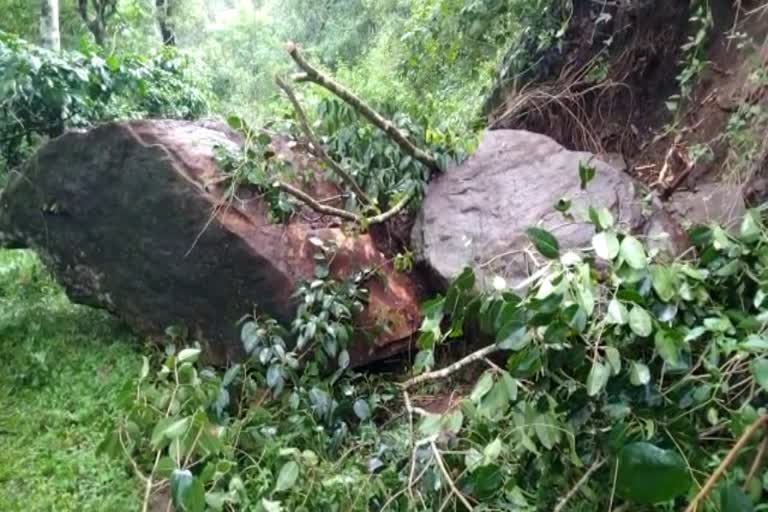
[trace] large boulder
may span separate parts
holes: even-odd
[[[20,240],[37,251],[74,301],[109,309],[142,334],[161,335],[168,325],[187,324],[195,338],[203,340],[210,358],[217,363],[242,358],[237,321],[256,308],[288,324],[297,306],[292,296],[299,282],[313,278],[315,249],[309,239],[333,240],[340,248],[330,270],[339,279],[365,268],[377,268],[381,277],[368,280],[369,306],[357,321],[361,328],[352,352],[353,364],[362,364],[401,349],[420,323],[417,288],[411,278],[395,271],[367,234],[349,235],[316,215],[297,215],[286,225],[273,224],[267,220],[267,207],[255,190],[240,189],[233,200],[226,200],[229,182],[223,180],[214,155],[218,146],[236,149],[241,140],[223,124],[168,121],[138,121],[109,124],[85,132],[70,132],[44,146],[3,194],[0,209],[0,243],[19,245]],[[278,147],[300,172],[317,173],[318,163],[284,142]],[[332,184],[315,179],[311,192],[322,195],[333,189]],[[366,340],[363,332],[375,333]]]
[[[589,206],[609,208],[617,221],[630,230],[653,229],[661,232],[661,227],[674,229],[674,224],[662,210],[653,211],[653,222],[648,222],[636,183],[627,175],[589,153],[569,151],[547,136],[521,130],[496,130],[486,132],[476,153],[462,164],[450,169],[431,183],[412,233],[412,242],[416,256],[428,266],[440,284],[444,286],[466,266],[474,267],[480,288],[489,288],[494,276],[502,276],[511,286],[523,282],[533,270],[530,258],[524,251],[531,244],[524,232],[527,228],[535,226],[549,230],[556,236],[563,250],[589,247],[595,228],[587,222]],[[586,189],[582,191],[579,170],[580,163],[594,167],[596,172]],[[561,198],[572,202],[569,213],[574,219],[568,219],[554,207]],[[664,244],[674,251],[681,241],[668,239]]]

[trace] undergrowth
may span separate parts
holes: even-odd
[[[32,253],[23,251],[0,251],[0,350],[3,355],[0,364],[0,511],[109,511],[136,510],[139,503],[135,482],[123,468],[97,455],[95,449],[101,437],[100,432],[117,412],[116,395],[138,370],[137,353],[130,337],[123,333],[105,316],[87,308],[72,305],[46,272]]]
[[[759,210],[750,211],[732,234],[717,226],[697,226],[690,233],[694,248],[674,261],[623,230],[607,209],[591,208],[587,220],[596,231],[590,248],[562,252],[554,235],[535,227],[526,231],[540,267],[517,293],[501,279],[494,280],[494,289],[478,295],[471,270],[461,273],[445,294],[426,303],[412,380],[396,383],[400,377],[372,378],[346,371],[349,312],[365,295],[353,290],[364,282],[336,285],[321,277],[299,288],[300,314],[291,334],[300,340],[294,348],[289,333],[268,318],[254,315],[242,327],[242,342],[252,359],[221,372],[201,365],[197,346],[169,347],[161,358],[145,359],[139,378],[121,397],[123,411],[104,439],[102,450],[117,457],[145,483],[147,503],[154,493],[167,488],[177,511],[234,510],[514,510],[519,512],[621,510],[644,512],[683,510],[686,503],[699,502],[698,512],[742,512],[767,510],[768,475],[762,464],[768,371],[766,328],[768,321],[768,235]],[[468,381],[470,393],[451,393],[448,407],[434,412],[422,406],[417,393],[438,394],[461,388],[457,370],[477,363],[487,369]],[[434,353],[455,338],[482,340],[488,345],[440,371]],[[711,487],[703,482],[721,464],[727,471]],[[739,437],[742,447],[725,456]],[[593,174],[583,173],[584,186]]]

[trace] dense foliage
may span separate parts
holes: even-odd
[[[54,137],[60,135],[65,128],[86,126],[113,119],[150,117],[195,118],[206,112],[205,96],[185,78],[186,60],[168,49],[151,56],[125,55],[110,55],[105,57],[95,48],[85,46],[82,50],[57,54],[43,49],[8,34],[0,33],[0,170],[18,165],[41,137]]]
[[[476,295],[472,271],[464,271],[444,296],[427,303],[415,371],[435,367],[435,351],[450,340],[474,331],[491,343],[477,360],[488,367],[455,405],[438,415],[411,404],[408,394],[393,384],[376,383],[344,370],[348,357],[336,347],[359,294],[326,282],[321,264],[317,280],[299,289],[304,304],[293,327],[301,340],[294,351],[286,341],[288,334],[268,318],[253,318],[243,326],[243,341],[254,360],[221,373],[196,366],[199,349],[169,350],[154,376],[147,358],[137,387],[126,389],[126,412],[104,446],[120,455],[122,442],[140,470],[170,480],[177,505],[189,510],[225,510],[228,503],[258,510],[366,510],[386,506],[393,510],[438,509],[472,503],[476,510],[553,510],[588,467],[591,478],[569,501],[567,510],[597,510],[610,501],[640,510],[674,510],[691,498],[704,478],[720,463],[724,450],[766,411],[763,394],[768,388],[765,328],[768,311],[768,236],[759,211],[750,211],[734,233],[715,225],[692,228],[696,253],[673,261],[620,229],[606,209],[589,212],[596,231],[591,249],[562,253],[554,235],[536,228],[529,230],[532,245],[544,260],[521,296],[497,278],[494,292]],[[768,479],[750,471],[756,445],[750,444],[703,510],[740,511],[765,509],[757,505],[768,492]],[[323,357],[299,370],[313,344]],[[451,389],[455,375],[445,374],[434,385]],[[337,372],[327,374],[329,355]]]
[[[103,318],[70,305],[31,255],[0,253],[0,334],[13,358],[0,372],[12,391],[1,403],[11,413],[0,413],[0,482],[15,490],[0,495],[0,509],[28,507],[26,496],[40,494],[32,509],[128,510],[167,496],[170,504],[151,505],[186,512],[229,510],[283,511],[354,510],[661,511],[683,511],[718,465],[732,463],[698,512],[768,511],[768,476],[759,460],[768,445],[766,432],[750,437],[729,457],[734,442],[768,412],[768,235],[764,209],[750,210],[738,227],[696,226],[689,231],[694,247],[675,260],[658,249],[659,241],[633,236],[606,209],[594,204],[587,219],[572,219],[567,199],[556,205],[566,221],[592,223],[595,232],[591,247],[563,252],[555,235],[532,225],[526,253],[537,269],[524,284],[513,289],[499,276],[490,291],[479,293],[469,268],[443,294],[425,302],[417,352],[407,374],[359,374],[349,368],[354,316],[367,305],[367,283],[377,269],[359,269],[341,283],[328,275],[337,248],[313,237],[317,266],[313,278],[296,289],[297,314],[290,326],[255,311],[244,311],[240,327],[245,363],[213,369],[201,361],[200,344],[181,329],[169,328],[167,344],[141,353],[92,340],[121,335]],[[301,178],[274,150],[277,143],[309,145],[296,110],[274,86],[273,76],[294,72],[283,45],[296,40],[312,61],[358,94],[418,146],[432,153],[443,170],[473,148],[488,91],[547,76],[555,69],[574,2],[553,0],[107,0],[61,3],[63,53],[34,46],[36,15],[26,1],[0,0],[6,8],[0,34],[0,180],[46,138],[104,121],[140,117],[198,118],[210,109],[243,135],[243,153],[219,153],[232,199],[241,185],[257,186],[275,223],[291,219],[299,202],[274,184]],[[369,228],[364,221],[408,197],[420,197],[431,172],[350,106],[314,83],[296,89],[323,150],[349,174],[371,203],[345,189],[346,209],[364,220],[344,229],[351,235]],[[746,175],[765,154],[765,141],[745,128],[767,124],[760,106],[746,103],[736,109],[723,137],[731,146],[728,164]],[[701,73],[712,22],[706,2],[697,2],[670,110],[681,112]],[[411,253],[393,256],[397,269],[412,271]],[[595,169],[581,166],[582,186],[587,187]],[[108,14],[99,18],[93,6],[109,4]],[[765,85],[761,67],[752,81]],[[606,21],[604,5],[594,24]],[[96,430],[105,435],[96,451]]]

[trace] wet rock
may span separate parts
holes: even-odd
[[[236,150],[240,138],[222,124],[168,121],[137,121],[105,125],[85,132],[70,132],[46,144],[3,194],[0,209],[0,229],[8,240],[22,240],[39,253],[74,301],[108,309],[125,320],[134,330],[152,336],[161,335],[168,325],[186,324],[195,337],[204,341],[210,358],[217,362],[239,359],[243,356],[236,322],[255,308],[286,323],[291,322],[297,305],[292,295],[299,282],[313,278],[315,249],[309,239],[333,240],[340,247],[331,267],[332,275],[342,278],[364,268],[377,268],[381,277],[369,280],[370,298],[368,310],[357,319],[360,331],[352,353],[354,364],[363,364],[401,349],[420,322],[417,288],[411,278],[395,271],[368,235],[348,235],[336,226],[301,214],[286,225],[271,224],[267,219],[268,207],[254,190],[239,190],[234,200],[227,199],[227,186],[213,156],[218,145]],[[314,172],[317,163],[289,143],[276,149],[287,154],[299,171]],[[306,188],[314,193],[327,193],[331,184],[316,180]]]
[[[508,284],[514,285],[525,280],[533,270],[531,258],[524,250],[531,245],[525,233],[526,228],[537,226],[551,231],[558,239],[562,252],[590,246],[595,227],[587,221],[589,206],[609,208],[618,223],[631,231],[643,231],[649,228],[648,217],[656,215],[654,235],[661,237],[663,229],[676,227],[656,204],[643,204],[637,185],[632,178],[589,153],[569,151],[547,136],[520,130],[496,130],[486,132],[477,152],[464,163],[449,170],[431,183],[412,233],[412,241],[417,257],[429,267],[440,284],[445,285],[467,265],[475,269],[480,287],[488,289],[494,276],[504,277]],[[595,167],[595,176],[583,191],[578,170],[580,163]],[[561,198],[571,202],[569,219],[553,207]]]

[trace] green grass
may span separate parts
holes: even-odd
[[[36,257],[28,251],[0,251],[0,511],[131,511],[139,508],[137,483],[127,468],[104,456],[97,456],[96,450],[105,429],[116,413],[117,395],[126,382],[131,382],[139,370],[136,340],[119,328],[117,322],[100,312],[71,304],[61,290],[44,270]]]

